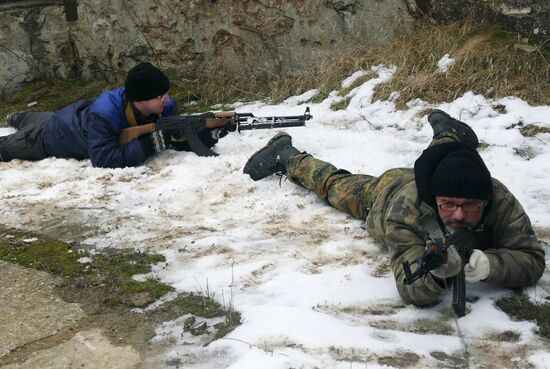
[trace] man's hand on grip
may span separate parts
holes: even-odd
[[[211,129],[210,128],[210,132],[211,138],[217,141],[218,140],[221,138],[225,137],[229,132],[227,125],[228,124],[224,125],[224,126]]]
[[[139,139],[139,141],[143,149],[147,156],[156,153],[161,152],[167,149],[168,144],[168,140],[162,130],[158,130],[153,132],[149,134],[142,135]]]
[[[451,246],[446,249],[446,258],[445,262],[438,267],[430,271],[432,275],[440,279],[445,279],[457,275],[460,271],[462,267],[462,262],[460,256],[454,246]]]

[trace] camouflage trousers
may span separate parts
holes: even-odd
[[[292,156],[287,165],[287,176],[293,182],[314,192],[335,208],[356,218],[365,220],[369,211],[380,192],[391,182],[403,174],[403,170],[398,168],[388,170],[379,177],[360,174],[354,174],[342,169],[338,169],[330,163],[319,160],[306,153]]]
[[[303,153],[292,156],[287,165],[287,176],[293,182],[314,192],[335,208],[347,214],[360,219],[365,220],[377,197],[383,189],[399,177],[407,174],[411,169],[397,168],[388,170],[378,177],[360,174],[354,174],[342,169],[338,169],[330,163],[317,159],[307,153]],[[453,133],[448,133],[432,140],[430,146],[459,140]]]

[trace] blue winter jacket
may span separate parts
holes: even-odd
[[[125,88],[121,88],[104,93],[94,100],[81,100],[71,104],[58,111],[44,124],[42,133],[45,151],[47,155],[63,158],[74,158],[79,160],[90,158],[94,167],[103,167],[114,168],[140,165],[147,159],[139,140],[134,140],[125,145],[119,145],[118,141],[121,130],[130,126],[125,114],[124,98]],[[163,116],[171,116],[177,114],[177,108],[175,99],[171,98],[164,108]]]

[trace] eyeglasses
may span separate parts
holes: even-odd
[[[165,103],[169,96],[169,94],[167,93],[165,94],[157,97],[157,99],[158,99],[163,103]]]
[[[477,213],[488,204],[485,202],[466,202],[461,204],[457,204],[452,202],[446,202],[437,204],[439,208],[442,212],[449,213],[454,213],[459,207],[466,213]]]

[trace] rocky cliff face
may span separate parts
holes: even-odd
[[[60,78],[75,75],[87,78],[122,78],[129,67],[139,61],[149,60],[161,66],[175,79],[194,79],[198,74],[215,73],[247,74],[272,73],[299,74],[306,70],[315,70],[326,56],[336,52],[350,53],[354,50],[384,43],[410,26],[413,18],[408,12],[406,2],[401,0],[192,0],[164,0],[143,2],[136,0],[86,0],[78,3],[78,21],[66,22],[63,3],[15,8],[0,8],[0,73],[4,90],[30,80],[46,76]]]

